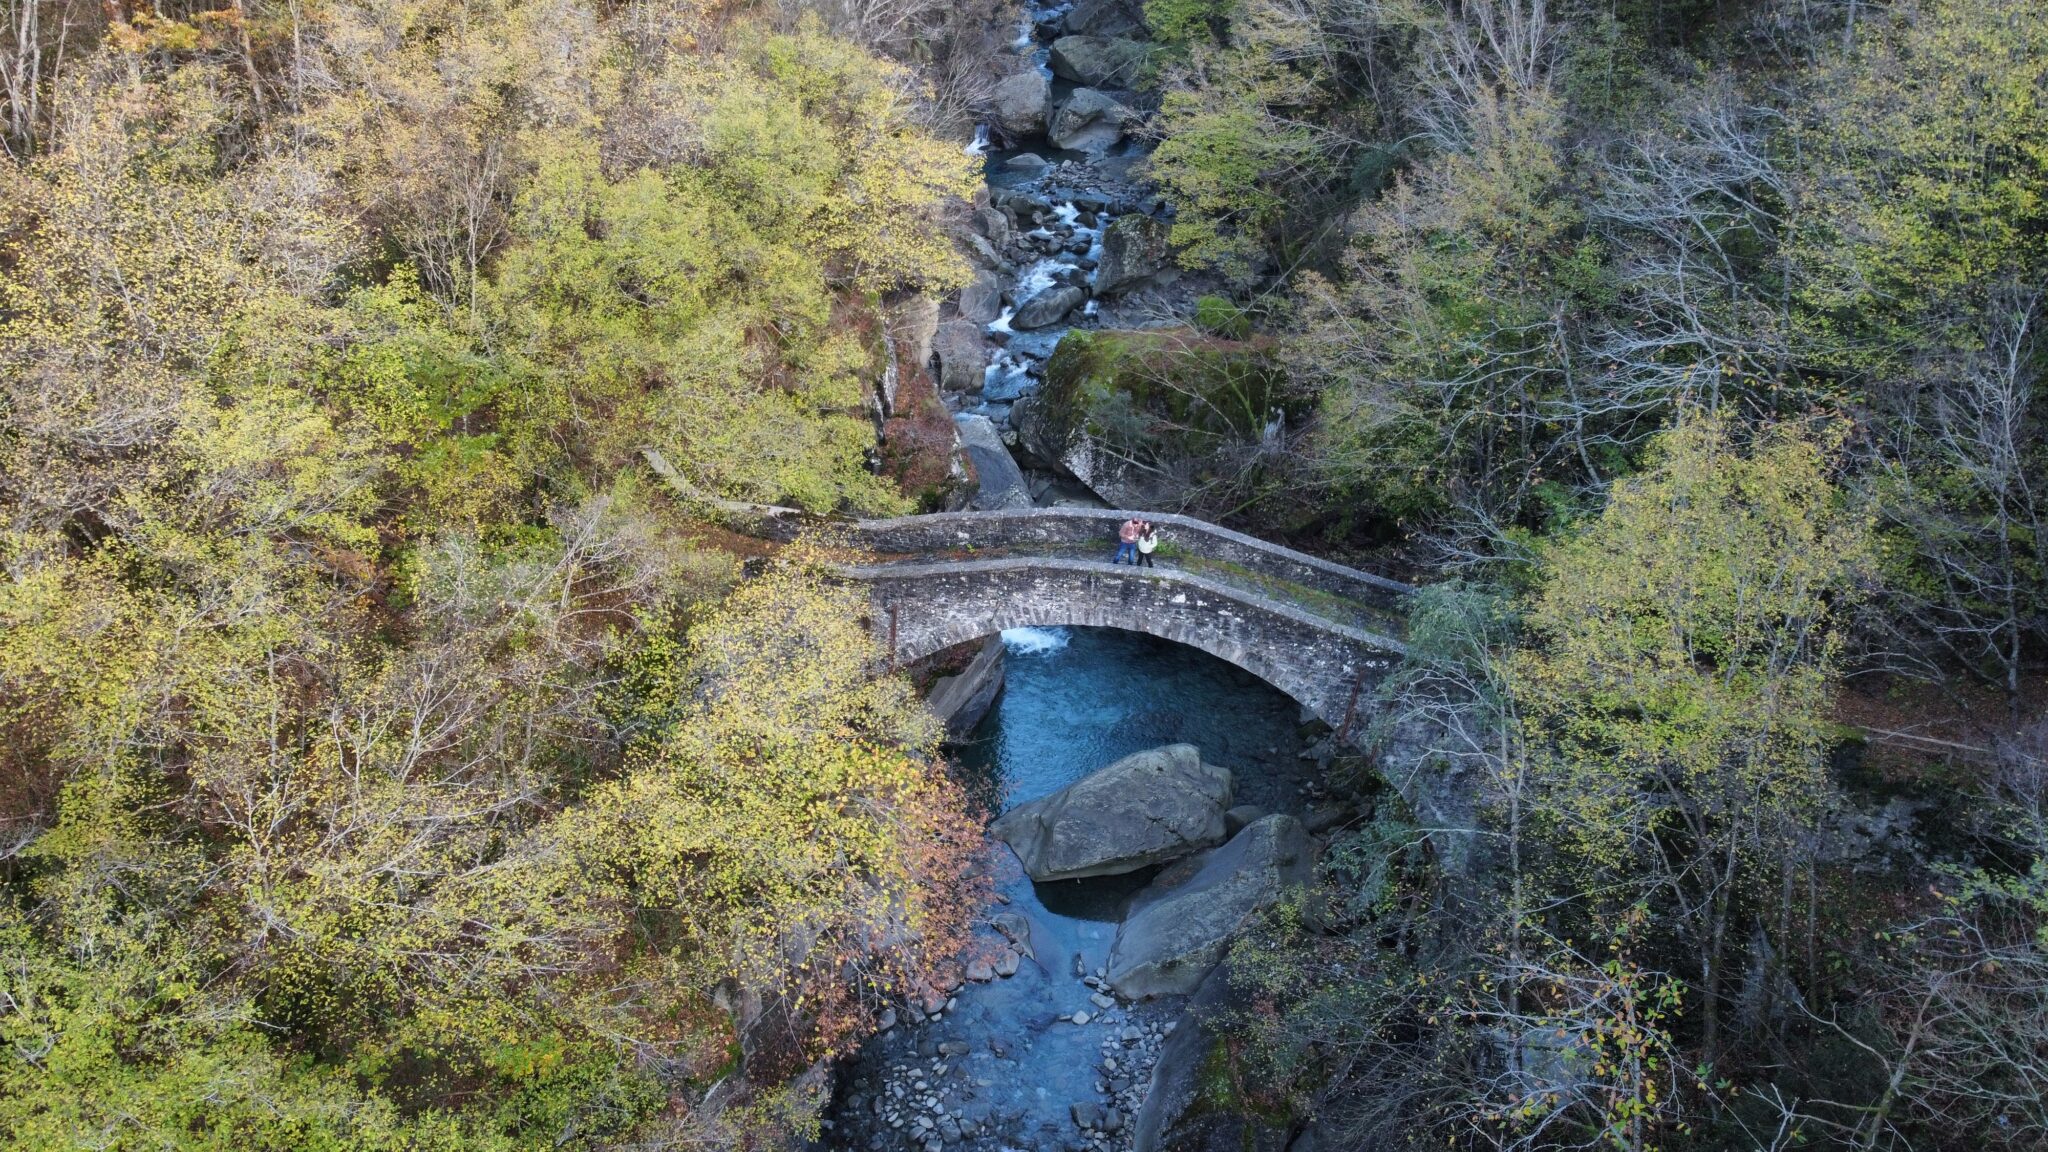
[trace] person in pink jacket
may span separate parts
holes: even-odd
[[[1126,519],[1119,529],[1119,545],[1111,563],[1126,563],[1137,564],[1138,551],[1137,543],[1142,531],[1141,522],[1137,518]]]

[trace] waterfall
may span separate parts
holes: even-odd
[[[1018,655],[1042,655],[1057,651],[1066,647],[1070,638],[1067,630],[1063,628],[1022,627],[1002,630],[1000,636],[1008,651]]]
[[[962,149],[966,155],[977,158],[983,156],[990,150],[990,130],[986,123],[976,125],[974,139]]]

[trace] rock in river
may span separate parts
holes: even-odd
[[[991,834],[1012,846],[1032,879],[1041,881],[1121,874],[1177,858],[1224,841],[1223,811],[1230,805],[1233,783],[1229,769],[1203,763],[1194,745],[1177,744],[1140,752],[1122,759],[1061,790],[1012,809],[991,825]]]
[[[961,289],[958,299],[958,309],[961,319],[980,325],[987,325],[999,316],[1001,304],[1001,282],[994,272],[985,269],[977,271],[973,279]]]
[[[1019,305],[1011,320],[1011,327],[1020,330],[1043,328],[1059,322],[1071,311],[1086,301],[1087,293],[1085,289],[1068,285],[1056,284],[1041,291]]]
[[[1097,292],[1105,294],[1114,293],[1133,286],[1159,273],[1166,263],[1170,226],[1164,221],[1140,214],[1126,214],[1116,218],[1105,228],[1102,239],[1102,254],[1096,278]]]
[[[1289,887],[1307,884],[1312,875],[1312,851],[1306,831],[1292,815],[1271,815],[1254,822],[1222,846],[1163,874],[1135,898],[1130,912],[1118,931],[1109,958],[1107,980],[1117,994],[1127,999],[1192,992],[1222,956],[1228,944],[1258,912],[1276,902]]]
[[[1121,139],[1126,128],[1137,116],[1131,110],[1102,92],[1092,88],[1077,88],[1052,117],[1047,136],[1056,149],[1103,152]]]
[[[1014,74],[999,83],[992,94],[996,122],[1005,136],[1014,141],[1045,132],[1050,94],[1050,80],[1035,67]]]

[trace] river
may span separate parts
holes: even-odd
[[[1177,998],[1107,1008],[1076,971],[1093,974],[1104,964],[1126,903],[1151,874],[1037,885],[1025,878],[1006,846],[991,843],[1000,902],[989,911],[1028,916],[1038,963],[1024,962],[1014,976],[961,986],[951,1008],[923,1024],[902,1023],[870,1041],[844,1071],[826,1145],[835,1149],[1113,1150],[1129,1147],[1130,1125],[1158,1040],[1180,1009]],[[1005,632],[1008,668],[1005,692],[954,758],[964,780],[995,812],[1055,791],[1131,752],[1175,742],[1194,743],[1207,761],[1233,769],[1237,800],[1275,811],[1301,811],[1307,774],[1296,703],[1256,677],[1200,651],[1135,633],[1078,627]],[[1083,1132],[1073,1119],[1076,1104],[1117,1111],[1114,1130]],[[1087,1024],[1070,1023],[1075,1012],[1089,1013]]]

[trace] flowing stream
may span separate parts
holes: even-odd
[[[1013,976],[961,985],[948,1008],[920,1024],[906,1019],[870,1042],[842,1073],[827,1146],[846,1150],[935,1149],[1098,1150],[1128,1148],[1134,1113],[1158,1038],[1180,1009],[1175,999],[1104,1008],[1079,973],[1092,974],[1104,964],[1126,903],[1151,873],[1037,885],[1025,878],[1006,846],[991,844],[1000,902],[989,914],[1020,913],[1028,918],[1036,962],[1025,960]],[[966,782],[994,812],[1057,790],[1129,753],[1182,740],[1200,746],[1204,759],[1233,769],[1237,800],[1277,811],[1300,810],[1308,767],[1298,729],[1298,705],[1241,669],[1193,649],[1131,632],[1078,628],[1007,631],[1007,684],[1001,699],[954,758]],[[1119,1130],[1083,1132],[1072,1119],[1075,1104],[1122,1110]],[[1076,1011],[1090,1014],[1086,1025],[1070,1022]]]

